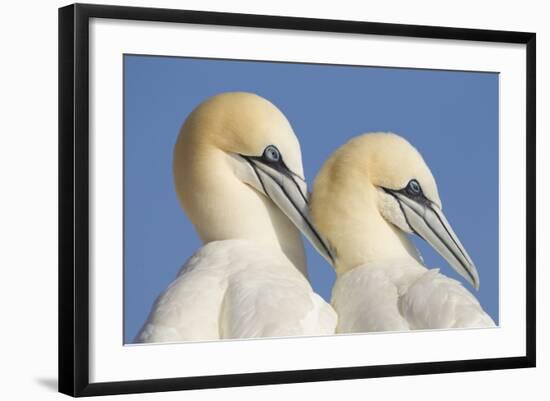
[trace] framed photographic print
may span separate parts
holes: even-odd
[[[74,396],[177,390],[528,367],[535,366],[535,34],[531,33],[192,11],[77,4],[59,9],[59,391]]]

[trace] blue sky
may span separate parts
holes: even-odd
[[[322,164],[332,152],[352,137],[369,131],[392,131],[404,136],[420,151],[435,177],[446,216],[479,270],[481,286],[476,295],[485,310],[498,322],[498,74],[366,67],[358,67],[141,56],[126,55],[124,61],[124,317],[124,342],[131,342],[145,320],[155,299],[173,279],[182,265],[202,244],[178,203],[172,181],[172,150],[180,128],[187,115],[202,101],[218,93],[229,91],[247,91],[256,93],[270,100],[286,115],[301,143],[305,174],[310,186]],[[331,267],[306,243],[309,271],[313,288],[328,301],[335,276]],[[464,282],[429,245],[415,238],[427,266],[441,268],[442,273]]]

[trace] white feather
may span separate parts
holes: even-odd
[[[260,247],[252,241],[244,240],[215,241],[202,247],[184,266],[175,280],[158,298],[144,326],[136,338],[136,342],[170,342],[200,340],[330,334],[334,333],[337,317],[331,307],[314,293],[306,278],[291,264],[285,256]]]
[[[354,138],[335,152],[323,166],[315,181],[311,204],[313,220],[319,232],[335,250],[335,267],[337,278],[332,295],[332,303],[338,315],[338,332],[398,331],[416,329],[439,329],[495,326],[493,320],[484,312],[476,298],[458,282],[440,274],[438,269],[428,270],[409,236],[413,232],[418,234],[446,259],[450,266],[477,286],[479,281],[475,266],[442,212],[441,202],[434,177],[419,152],[403,138],[391,133],[370,133]],[[423,195],[413,196],[407,190],[413,179]]]
[[[314,293],[308,281],[305,254],[300,234],[300,227],[306,236],[312,231],[306,218],[307,206],[305,184],[299,188],[283,174],[265,166],[260,160],[267,146],[276,147],[285,161],[285,169],[301,177],[303,173],[299,143],[286,117],[272,104],[259,96],[248,93],[226,93],[215,96],[198,106],[184,122],[174,149],[174,180],[177,193],[183,208],[205,244],[186,264],[171,285],[159,296],[145,324],[136,338],[137,342],[167,342],[237,338],[330,334],[335,330],[336,316],[332,308]],[[269,169],[269,177],[259,178]]]
[[[338,323],[337,332],[400,331],[404,330],[491,327],[495,325],[491,318],[484,312],[476,298],[457,281],[440,274],[438,269],[429,270],[412,260],[402,261],[397,260],[390,263],[374,263],[357,267],[339,277],[333,289],[332,304],[338,315]]]

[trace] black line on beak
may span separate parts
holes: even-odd
[[[330,251],[327,246],[322,239],[317,231],[311,223],[302,212],[296,205],[292,200],[288,193],[283,186],[279,186],[282,190],[286,197],[298,212],[316,238],[321,245],[332,262],[334,265],[334,259],[331,252]]]
[[[281,189],[288,200],[303,219],[326,253],[334,265],[334,258],[328,247],[322,239],[317,231],[311,223],[293,201],[289,194],[281,184],[274,180]],[[265,161],[260,158],[251,156],[239,155],[242,157],[249,163],[262,186],[264,193],[270,198],[272,197],[267,190],[261,177],[257,169],[252,160],[265,164],[273,168],[273,165],[280,166],[279,164],[271,163],[265,163]],[[284,175],[292,181],[296,186],[306,205],[309,205],[308,199],[305,196],[297,182],[295,181],[294,176],[300,177],[292,172],[283,162],[281,167],[273,169]]]
[[[434,209],[430,206],[430,208],[434,213],[440,222],[441,226],[442,225],[449,236],[453,241],[458,249],[465,259],[469,259],[462,250],[462,247],[460,246],[459,245],[449,231],[446,226],[441,219],[438,213],[432,210]]]
[[[259,181],[261,185],[264,192],[264,193],[268,194],[267,190],[261,177],[255,167],[254,164],[247,156],[241,155],[241,157],[243,157],[251,167]]]
[[[393,191],[382,187],[383,190],[394,198],[399,206],[400,209],[404,217],[405,221],[412,232],[422,239],[427,242],[423,237],[423,236],[418,233],[410,223],[406,213],[405,212],[402,204],[399,199],[394,193]]]
[[[240,155],[244,158],[252,165],[251,160],[261,163],[269,167],[282,174],[291,180],[294,184],[298,190],[298,191],[306,203],[309,204],[307,196],[303,192],[299,184],[296,182],[295,177],[296,177],[305,182],[305,180],[297,174],[292,171],[285,163],[282,154],[280,157],[279,161],[275,162],[267,161],[263,157]]]
[[[471,279],[472,283],[476,283],[475,278],[463,262],[458,256],[456,252],[447,244],[429,222],[420,214],[412,208],[408,208],[411,210],[421,218],[425,222],[428,227],[436,236],[440,241],[451,253],[460,264],[466,272]],[[427,202],[423,202],[425,207],[429,207],[431,210],[437,217],[440,223],[444,228],[448,235],[465,259],[468,260],[461,248],[447,229],[445,225],[437,213],[433,209],[429,200],[425,198]],[[392,192],[401,192],[399,191],[394,191],[384,188],[383,189],[395,198],[402,212],[407,223],[414,233],[427,242],[411,225],[404,210],[401,202],[397,196]]]
[[[296,186],[300,194],[304,200],[307,205],[309,205],[309,203],[308,199],[304,194],[302,191],[301,187],[299,185],[295,180],[294,177],[294,172],[293,174],[291,170],[287,170],[292,174],[290,177],[290,178],[292,181]]]

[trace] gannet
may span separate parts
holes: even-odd
[[[174,148],[173,169],[175,188],[182,207],[197,231],[204,244],[185,264],[175,279],[156,301],[145,323],[136,338],[136,342],[170,342],[238,338],[333,334],[336,326],[336,315],[331,306],[313,291],[307,277],[306,261],[300,230],[327,259],[330,255],[309,219],[308,195],[302,167],[300,145],[287,119],[272,103],[255,94],[234,92],[217,95],[200,104],[184,122]]]
[[[476,298],[457,281],[441,274],[438,269],[428,269],[408,235],[414,233],[426,241],[442,255],[455,270],[477,289],[480,285],[477,269],[443,214],[441,202],[434,178],[419,152],[402,137],[391,133],[370,133],[354,138],[337,150],[324,164],[315,180],[311,201],[311,213],[315,226],[331,249],[337,278],[333,287],[331,303],[338,314],[337,333],[480,327],[494,326],[494,322],[483,310]]]

